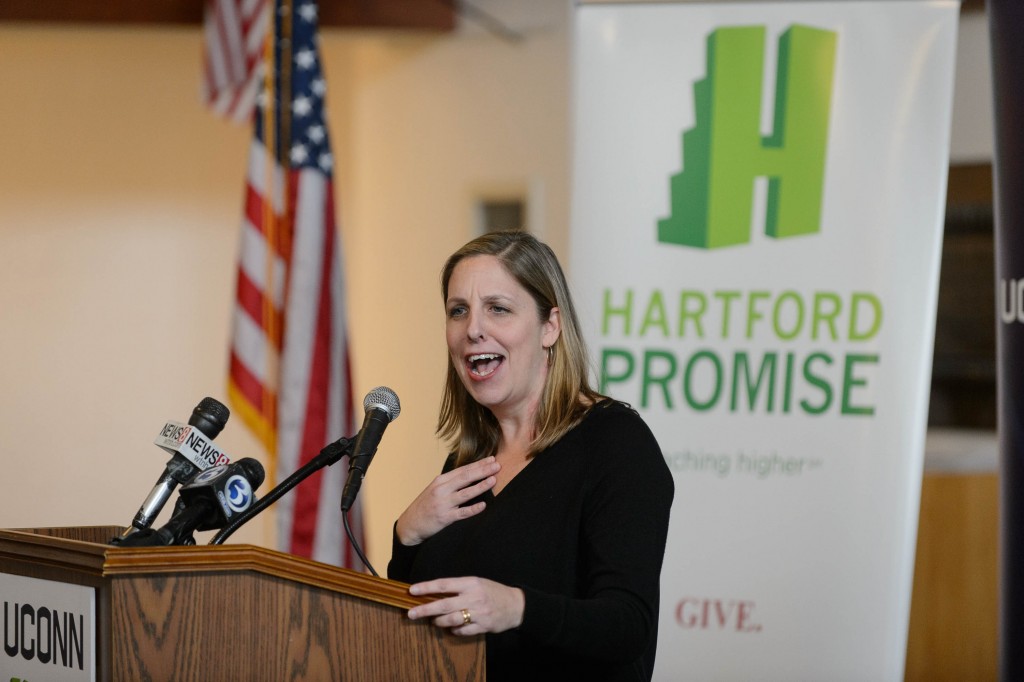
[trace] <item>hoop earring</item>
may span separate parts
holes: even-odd
[[[548,365],[550,366],[553,362],[553,356],[554,350],[553,343],[552,345],[547,347],[548,355]]]

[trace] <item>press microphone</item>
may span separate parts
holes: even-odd
[[[156,443],[174,454],[167,464],[165,470],[145,500],[122,539],[137,531],[149,528],[164,506],[177,485],[186,483],[200,471],[215,465],[227,463],[228,457],[213,445],[212,441],[222,430],[230,415],[229,408],[213,398],[205,397],[194,409],[186,425],[168,422],[157,438]],[[118,544],[119,539],[115,538],[113,543]]]
[[[370,391],[364,399],[363,404],[365,413],[363,425],[357,436],[349,457],[349,470],[341,501],[341,512],[348,512],[353,504],[369,465],[377,449],[384,431],[389,423],[398,417],[401,409],[398,397],[390,388],[382,386]]]
[[[251,507],[256,499],[254,491],[264,482],[265,472],[262,463],[252,458],[243,458],[235,462],[210,468],[197,474],[193,480],[182,486],[176,511],[167,524],[158,530],[146,529],[121,540],[121,546],[147,546],[192,545],[196,543],[192,535],[195,531],[211,530],[224,527],[227,523]]]

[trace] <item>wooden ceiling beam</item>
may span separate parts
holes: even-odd
[[[1,0],[0,5],[0,22],[23,22],[69,24],[198,25],[202,23],[204,0]],[[445,0],[322,0],[319,9],[320,25],[326,27],[361,28],[391,28],[442,31],[454,30],[455,24],[455,12],[453,3]]]

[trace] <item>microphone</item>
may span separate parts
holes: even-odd
[[[223,429],[230,415],[229,408],[213,398],[205,397],[194,409],[188,421],[187,428],[170,421],[157,437],[156,444],[174,453],[161,476],[145,500],[122,538],[140,530],[149,528],[164,506],[177,485],[186,483],[198,473],[214,464],[222,464],[228,461],[227,457],[212,445],[212,441]],[[193,433],[193,429],[206,438],[204,439]]]
[[[348,454],[351,465],[348,480],[342,494],[342,511],[347,512],[353,503],[370,460],[375,452],[386,424],[398,417],[400,410],[399,399],[390,388],[378,387],[367,394],[364,400],[365,420],[361,431],[352,439],[344,437],[327,445],[316,455],[272,489],[244,513],[233,519],[213,537],[209,544],[214,545],[221,544],[240,527],[286,494],[317,471],[334,464]],[[348,517],[343,513],[343,522]],[[361,453],[357,460],[355,453]]]
[[[342,512],[348,512],[353,504],[369,465],[377,449],[384,431],[389,423],[398,417],[401,409],[398,397],[390,388],[382,386],[370,391],[363,400],[365,415],[363,424],[354,444],[349,459],[349,470],[340,505]]]
[[[262,463],[252,458],[243,458],[235,462],[211,468],[201,472],[190,482],[181,488],[178,508],[167,524],[158,530],[146,529],[121,540],[120,546],[145,546],[194,545],[193,532],[221,528],[234,518],[251,507],[256,499],[254,492],[264,481],[265,473]]]

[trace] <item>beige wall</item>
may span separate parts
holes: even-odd
[[[0,26],[0,125],[4,156],[0,169],[0,316],[0,440],[4,462],[0,482],[0,526],[128,523],[166,460],[151,442],[164,419],[184,420],[203,395],[223,398],[225,358],[246,133],[218,122],[196,105],[198,80],[188,65],[199,57],[196,31],[77,29]],[[224,444],[250,455],[254,447],[229,427]]]
[[[128,523],[168,458],[151,443],[165,419],[184,420],[205,394],[225,400],[226,360],[248,129],[217,120],[198,104],[200,40],[198,29],[117,29],[2,25],[0,29],[0,255],[0,458],[0,527]],[[368,513],[368,552],[379,571],[386,567],[392,520],[441,467],[443,450],[433,434],[445,356],[437,274],[445,256],[472,235],[474,198],[513,191],[529,195],[533,225],[564,254],[567,219],[567,5],[534,3],[525,41],[511,45],[474,28],[447,35],[326,31],[322,37],[331,125],[339,173],[337,192],[344,243],[357,402],[372,386],[390,385],[402,399],[402,416],[389,428],[361,493]],[[234,457],[263,455],[239,421],[231,421],[218,440]],[[243,528],[232,540],[271,544],[272,524],[264,520]]]

